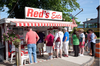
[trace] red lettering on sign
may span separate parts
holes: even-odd
[[[35,11],[34,13],[34,17],[38,17],[38,11]]]
[[[45,11],[43,11],[39,13],[39,17],[42,18],[43,16],[43,12]]]
[[[31,18],[33,14],[33,9],[28,9],[27,16],[28,18],[30,14]]]
[[[51,18],[54,19],[56,17],[54,17],[56,13],[57,12],[52,12],[52,14]]]
[[[61,15],[59,14],[60,15],[56,15],[56,12],[52,12],[52,14],[51,18],[53,19],[57,18],[55,19],[61,19]]]
[[[49,18],[49,13],[47,11],[45,18]]]

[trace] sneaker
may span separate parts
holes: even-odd
[[[38,62],[33,62],[36,63]]]
[[[44,55],[41,56],[44,57]]]
[[[48,59],[50,60],[54,59],[52,58]]]
[[[50,56],[50,59],[52,59],[52,56]]]
[[[82,53],[81,56],[84,56]]]
[[[60,58],[56,56],[55,58]]]
[[[47,60],[51,59],[50,58],[50,56],[49,56]]]
[[[68,57],[68,55],[64,55],[64,57]]]
[[[34,63],[30,63],[28,64],[32,64]]]
[[[79,53],[79,56],[81,56],[81,53]]]

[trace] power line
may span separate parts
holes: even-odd
[[[8,17],[11,15],[18,2],[20,0],[17,0],[17,1],[10,13]]]

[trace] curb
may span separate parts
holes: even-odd
[[[91,66],[94,61],[94,57],[93,56],[90,60],[85,63],[84,63],[80,66]]]

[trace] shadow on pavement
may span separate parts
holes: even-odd
[[[14,65],[8,62],[0,62],[0,66],[11,66]]]

